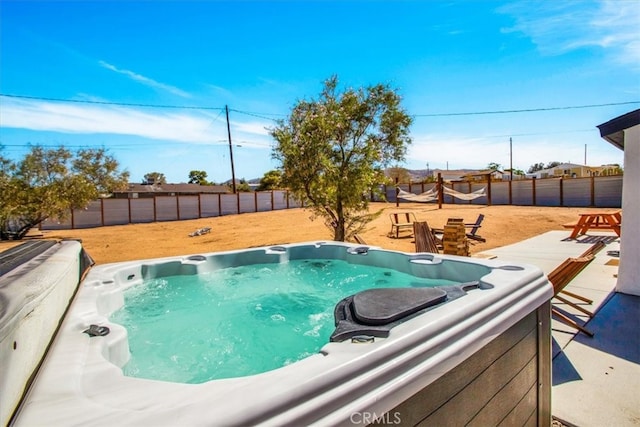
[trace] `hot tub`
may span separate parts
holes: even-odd
[[[337,242],[312,242],[225,252],[111,264],[93,268],[85,278],[55,341],[15,421],[15,425],[202,425],[363,425],[372,423],[450,425],[474,423],[485,425],[550,424],[550,300],[554,291],[541,270],[531,265],[512,265],[502,261],[429,254],[411,254]],[[448,296],[429,306],[418,307],[405,315],[391,303],[390,323],[376,317],[377,309],[363,305],[358,308],[353,301],[370,301],[372,293],[358,294],[351,300],[335,301],[337,332],[346,320],[364,323],[362,330],[351,324],[317,353],[289,365],[258,374],[189,384],[126,377],[121,369],[129,359],[128,331],[108,319],[124,302],[123,291],[151,278],[198,274],[218,269],[251,264],[287,263],[299,259],[331,259],[362,265],[388,268],[422,278],[444,279],[472,285],[452,298]],[[374,294],[374,304],[394,300],[396,294]],[[373,326],[358,313],[374,313]],[[92,324],[95,331],[106,333],[88,334]]]

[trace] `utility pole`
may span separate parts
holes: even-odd
[[[510,136],[510,179],[512,182],[513,178],[513,168],[512,157],[512,139]]]
[[[584,157],[584,164],[586,167],[587,163],[587,144],[585,144]]]
[[[232,190],[235,195],[236,192],[236,187],[235,176],[234,165],[232,145],[229,120],[229,112],[228,107],[229,106],[225,105],[227,125],[228,135],[229,148],[230,154],[231,169],[232,179]]]

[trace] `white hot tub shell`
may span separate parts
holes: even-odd
[[[429,254],[411,254],[337,242],[313,242],[235,251],[111,264],[93,268],[83,282],[41,369],[14,422],[18,427],[45,424],[49,426],[237,425],[360,425],[382,420],[389,423],[437,425],[445,420],[450,425],[473,423],[550,424],[550,304],[554,290],[540,269],[530,265],[513,265],[502,261]],[[479,281],[484,287],[414,316],[392,328],[388,337],[357,344],[350,340],[326,343],[319,353],[279,369],[252,376],[215,380],[200,384],[181,384],[128,377],[120,370],[129,358],[126,329],[110,322],[107,317],[124,303],[123,290],[146,279],[181,274],[195,274],[213,269],[257,263],[280,262],[302,259],[340,259],[353,263],[394,269],[421,277],[450,279],[459,282]],[[91,324],[109,327],[109,335],[91,337],[84,332]]]

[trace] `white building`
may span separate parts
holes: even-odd
[[[622,227],[620,243],[620,260],[616,290],[623,293],[640,296],[640,238],[640,190],[638,186],[640,182],[640,109],[618,117],[598,126],[601,136],[610,143],[624,151],[624,167],[625,171],[623,180],[622,201]]]
[[[621,173],[618,165],[591,166],[569,163],[563,163],[553,167],[526,174],[526,178],[534,178],[538,179],[549,178],[581,178],[594,176],[611,175],[615,175]]]

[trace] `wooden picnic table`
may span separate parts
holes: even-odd
[[[575,239],[580,235],[584,235],[590,230],[606,230],[613,231],[620,237],[621,221],[621,210],[614,210],[616,211],[604,212],[594,212],[580,213],[578,222],[564,225],[565,228],[572,228],[573,230],[570,236],[570,239]]]

